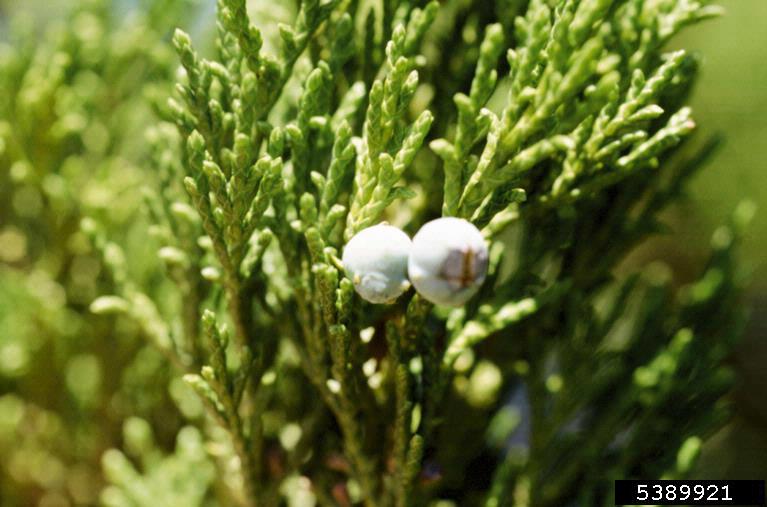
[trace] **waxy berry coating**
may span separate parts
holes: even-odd
[[[413,245],[408,265],[409,277],[414,287],[422,297],[436,304],[451,306],[462,306],[476,293],[486,277],[488,264],[488,250],[481,232],[471,223],[462,219],[451,217],[444,217],[429,222],[422,227],[413,239]]]
[[[387,224],[380,224],[365,229],[354,235],[344,248],[342,262],[348,277],[353,281],[355,289],[365,300],[374,303],[384,303],[391,302],[409,288],[410,284],[407,278],[408,260],[412,244],[410,239],[402,230]]]

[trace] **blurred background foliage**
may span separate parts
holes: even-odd
[[[146,505],[150,498],[157,505],[198,505],[214,475],[197,430],[181,422],[200,414],[199,402],[169,370],[163,359],[141,339],[137,329],[124,320],[90,315],[87,307],[97,294],[109,293],[110,279],[79,227],[82,217],[91,216],[118,232],[130,258],[152,260],[141,204],[140,186],[154,176],[141,169],[151,150],[146,133],[155,120],[150,105],[169,90],[177,63],[168,40],[175,25],[195,33],[211,28],[203,21],[213,1],[128,1],[0,0],[0,506],[38,506],[95,505],[104,486],[101,502],[110,505]],[[743,245],[744,260],[754,272],[749,294],[753,314],[746,339],[733,361],[744,379],[734,396],[737,403],[733,422],[709,441],[704,449],[700,475],[715,478],[759,477],[767,468],[767,318],[762,311],[767,300],[767,79],[767,32],[763,27],[767,6],[763,0],[722,0],[728,15],[690,30],[675,44],[700,51],[704,67],[692,103],[703,139],[718,134],[724,138],[719,151],[693,183],[689,199],[667,213],[674,231],[643,246],[627,263],[660,259],[672,266],[680,284],[689,281],[702,264],[712,231],[744,196],[753,200],[761,208]],[[131,262],[132,278],[163,286],[154,267]],[[184,468],[194,464],[196,483],[184,483]],[[172,492],[153,484],[179,478]],[[133,474],[138,478],[130,484],[119,483]]]
[[[758,204],[758,211],[743,242],[741,257],[751,275],[748,292],[750,318],[745,337],[733,361],[740,374],[741,382],[734,395],[736,410],[732,423],[709,441],[700,462],[701,476],[739,478],[764,477],[767,470],[767,370],[767,315],[764,310],[767,304],[767,238],[767,64],[767,32],[764,28],[764,20],[767,16],[767,3],[760,0],[722,0],[727,13],[724,17],[692,28],[675,41],[675,45],[696,51],[702,59],[701,74],[691,102],[699,128],[698,137],[719,136],[722,142],[709,163],[694,179],[690,187],[690,198],[673,209],[670,218],[674,233],[649,243],[637,255],[641,258],[660,258],[671,265],[677,274],[689,273],[692,266],[699,266],[709,242],[710,232],[726,215],[734,202],[747,198]]]
[[[172,449],[182,420],[170,397],[184,388],[154,389],[148,386],[168,385],[172,380],[162,360],[128,323],[106,318],[94,319],[87,309],[91,301],[111,285],[100,260],[79,228],[83,216],[96,217],[117,233],[132,258],[150,260],[140,208],[140,187],[150,175],[140,168],[149,150],[144,134],[155,118],[150,106],[154,97],[167,95],[177,60],[166,39],[174,25],[184,19],[183,2],[154,2],[139,8],[99,0],[80,2],[3,2],[0,15],[0,305],[0,504],[5,506],[95,504],[103,485],[101,459],[108,448],[121,445],[123,422],[134,416],[149,420],[162,447]],[[150,268],[138,262],[130,263],[140,281],[152,276]],[[179,453],[193,446],[188,432],[179,434]]]

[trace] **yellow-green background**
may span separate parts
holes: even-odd
[[[741,198],[749,198],[757,204],[758,212],[743,246],[743,262],[753,270],[748,297],[751,316],[746,339],[734,361],[744,379],[735,396],[737,410],[734,422],[710,441],[701,464],[702,472],[712,477],[767,478],[767,3],[763,0],[731,0],[720,2],[727,10],[726,16],[689,29],[674,44],[700,52],[704,64],[692,103],[702,136],[721,132],[725,137],[725,143],[710,164],[700,172],[691,185],[691,201],[675,209],[676,236],[670,249],[676,256],[693,262],[702,251],[714,226],[723,220]]]

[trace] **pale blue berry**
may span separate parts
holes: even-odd
[[[462,306],[476,293],[486,277],[488,262],[488,251],[483,236],[475,226],[466,220],[452,217],[444,217],[429,222],[422,227],[414,237],[408,267],[410,280],[419,294],[426,299],[436,304],[451,306]]]
[[[365,229],[354,235],[344,248],[342,262],[348,277],[353,281],[355,289],[363,299],[373,303],[390,303],[410,287],[407,277],[408,260],[412,244],[410,238],[401,230],[393,226],[383,223]]]

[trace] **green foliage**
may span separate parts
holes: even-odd
[[[108,319],[124,343],[141,333],[173,368],[169,393],[190,426],[129,418],[121,445],[103,455],[104,505],[363,505],[372,507],[430,505],[440,500],[458,505],[609,505],[614,477],[683,477],[690,473],[702,441],[727,419],[723,399],[733,375],[723,364],[742,327],[738,272],[730,254],[753,210],[744,204],[714,236],[712,257],[698,281],[679,287],[663,265],[651,265],[638,274],[624,275],[621,262],[636,245],[662,229],[658,214],[681,195],[684,184],[712,150],[686,142],[695,127],[685,101],[699,63],[685,51],[664,53],[664,44],[683,27],[720,12],[705,2],[625,0],[499,2],[306,0],[286,3],[271,13],[249,8],[245,0],[218,0],[214,52],[196,49],[190,36],[178,29],[168,44],[132,44],[138,62],[157,69],[125,74],[125,63],[101,46],[101,65],[84,73],[111,90],[126,90],[82,121],[118,122],[98,132],[129,137],[113,110],[129,112],[150,101],[160,119],[133,153],[109,136],[99,152],[83,126],[73,134],[81,169],[56,180],[73,188],[93,178],[86,168],[101,168],[106,192],[121,189],[115,165],[127,160],[146,183],[143,195],[151,239],[138,245],[121,237],[127,227],[116,211],[95,207],[70,190],[68,219],[81,227],[50,232],[41,249],[74,235],[109,278],[91,282],[89,330]],[[411,231],[440,214],[465,218],[481,228],[491,247],[489,274],[481,292],[461,309],[435,307],[410,291],[391,305],[371,305],[358,298],[339,261],[345,240],[384,219]],[[9,149],[58,130],[59,119],[48,130],[17,115],[19,99],[4,105],[3,143],[9,178],[44,193],[72,155],[67,150],[52,163],[24,158]],[[49,97],[68,89],[60,83],[78,73],[14,56],[4,68],[53,73],[37,83],[8,79],[15,96]],[[93,354],[76,356],[73,396],[87,400],[104,366]],[[126,367],[126,378],[160,392],[165,377]],[[172,44],[181,63],[174,92],[168,94],[166,50]],[[154,423],[176,440],[175,450],[152,443]],[[87,63],[87,52],[75,51],[72,61]],[[80,111],[66,102],[63,118]],[[178,379],[200,396],[197,404]],[[100,88],[84,85],[87,99]]]
[[[63,501],[92,505],[101,486],[100,456],[127,415],[139,414],[178,420],[164,389],[150,394],[145,386],[171,381],[156,353],[139,340],[133,327],[110,319],[94,319],[88,308],[90,301],[113,286],[100,259],[79,227],[84,215],[96,218],[120,240],[127,254],[144,257],[145,222],[134,222],[146,173],[140,166],[147,154],[143,131],[153,120],[150,97],[169,93],[175,64],[173,50],[161,41],[165,30],[158,19],[137,14],[126,20],[117,19],[109,2],[89,1],[52,11],[60,19],[41,27],[28,12],[17,12],[10,20],[4,17],[0,55],[0,394],[24,415],[17,424],[4,427],[0,487],[3,505],[59,504]],[[131,266],[134,279],[143,280],[151,271],[139,264]],[[110,248],[110,260],[117,252]]]
[[[209,461],[200,432],[192,427],[182,428],[178,433],[175,453],[165,458],[154,444],[150,426],[145,420],[135,418],[126,420],[123,430],[125,446],[141,464],[142,469],[140,474],[125,454],[115,449],[107,450],[103,456],[103,464],[106,477],[113,485],[106,488],[101,495],[101,504],[111,507],[123,507],[149,505],[155,503],[165,505],[200,505],[214,476],[214,467]]]

